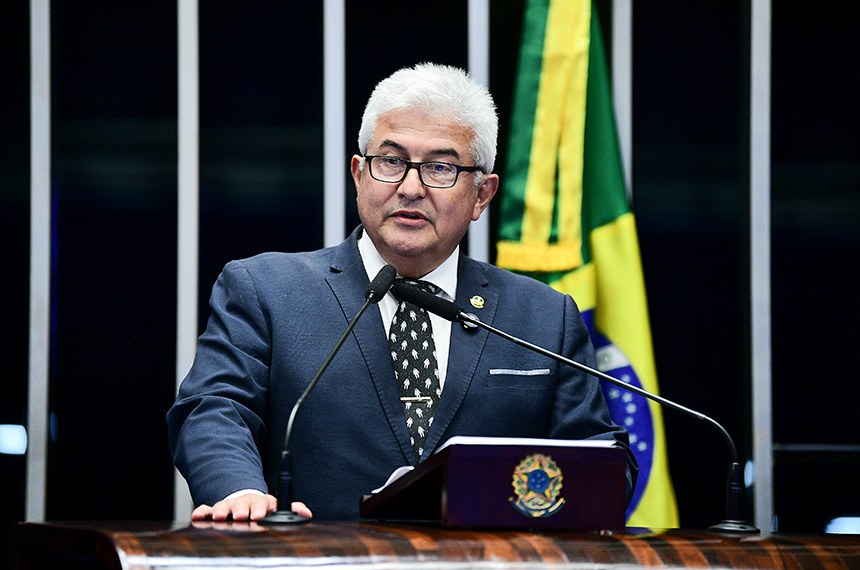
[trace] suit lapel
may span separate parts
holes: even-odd
[[[394,371],[379,309],[375,306],[370,306],[354,328],[352,333],[357,342],[369,374],[390,427],[404,454],[404,459],[410,463],[414,462],[414,454],[410,443],[403,410],[394,378]],[[369,282],[357,247],[358,229],[347,241],[334,249],[329,273],[326,279],[343,311],[347,323],[357,314],[365,300],[364,292]]]
[[[445,384],[439,404],[427,440],[423,460],[441,443],[440,439],[447,429],[461,405],[473,379],[489,332],[482,329],[465,329],[460,323],[452,323],[451,340]],[[480,320],[489,323],[493,322],[498,300],[498,293],[491,288],[481,265],[465,256],[460,256],[456,302],[464,311],[477,315]],[[483,308],[477,309],[468,301],[474,297],[480,297],[483,301]]]

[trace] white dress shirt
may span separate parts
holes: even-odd
[[[437,295],[449,301],[454,301],[457,285],[457,274],[459,254],[459,245],[440,266],[420,279],[436,285],[440,290]],[[436,350],[440,387],[444,389],[449,354],[451,331],[451,322],[430,312],[430,318]],[[371,239],[363,233],[358,242],[358,247],[368,278],[371,282],[379,271],[386,263],[376,249]],[[387,339],[392,319],[398,307],[398,302],[390,292],[378,303]]]

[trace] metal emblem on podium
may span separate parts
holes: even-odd
[[[550,456],[538,453],[525,457],[514,470],[512,478],[512,484],[516,497],[509,497],[510,505],[524,516],[538,518],[550,517],[558,512],[566,501],[560,497],[563,477],[561,470]]]

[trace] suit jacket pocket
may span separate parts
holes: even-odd
[[[510,368],[491,368],[488,372],[485,382],[486,386],[493,388],[545,389],[552,383],[553,379],[550,368],[532,368],[528,369]]]

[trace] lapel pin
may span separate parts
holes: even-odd
[[[484,307],[485,301],[480,295],[475,295],[470,298],[470,303],[473,307],[477,309],[481,309]]]

